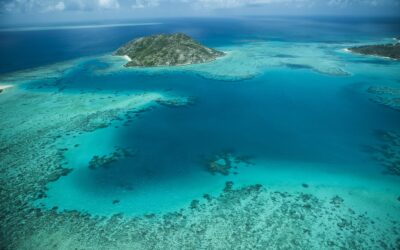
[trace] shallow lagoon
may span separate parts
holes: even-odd
[[[247,167],[265,171],[269,166],[260,162],[281,161],[296,164],[317,165],[332,171],[362,176],[367,172],[378,173],[383,169],[361,150],[363,145],[375,144],[374,130],[395,130],[400,121],[397,112],[371,102],[351,77],[330,76],[316,73],[309,69],[293,69],[284,67],[271,70],[250,80],[230,82],[223,82],[188,74],[173,73],[150,75],[130,74],[124,71],[107,77],[103,84],[94,85],[100,77],[78,79],[73,74],[71,82],[85,82],[88,89],[97,86],[107,89],[107,83],[112,83],[112,89],[123,90],[127,89],[152,91],[168,88],[168,92],[195,97],[195,104],[185,107],[160,107],[140,115],[139,119],[117,129],[113,127],[94,133],[93,139],[88,140],[88,135],[75,139],[70,145],[78,144],[83,146],[88,143],[87,148],[71,149],[66,160],[73,162],[84,155],[85,159],[79,163],[79,169],[67,177],[51,184],[46,203],[49,208],[56,206],[62,209],[80,209],[94,214],[107,215],[111,211],[138,214],[172,211],[191,202],[195,198],[207,193],[216,193],[222,188],[225,181],[240,178],[235,176],[226,177],[209,175],[204,159],[220,152],[229,151],[254,157],[254,161],[260,163]],[[108,169],[89,170],[88,165],[90,155],[107,155],[115,149],[110,145],[136,150],[135,156],[111,164]],[[300,190],[303,180],[297,180],[298,175],[293,175]],[[254,178],[260,182],[259,175],[255,171]],[[321,181],[321,176],[315,175],[314,180]],[[69,163],[69,167],[77,167],[77,163]],[[264,178],[268,184],[268,169]],[[113,204],[112,200],[119,200],[118,205]],[[238,170],[239,175],[246,168]],[[101,150],[105,145],[109,150]],[[285,162],[281,167],[285,169]]]
[[[142,101],[144,109],[136,107],[136,112],[121,111],[121,115],[94,129],[77,133],[72,136],[60,134],[53,147],[62,150],[62,167],[73,168],[72,172],[46,184],[45,194],[29,203],[34,207],[61,214],[75,211],[109,217],[122,212],[126,219],[153,213],[159,216],[193,206],[193,200],[200,199],[205,193],[218,198],[228,181],[233,181],[235,188],[261,184],[269,191],[310,194],[321,200],[328,200],[339,195],[344,199],[346,207],[380,221],[376,227],[391,240],[397,239],[388,221],[400,221],[398,211],[400,204],[397,199],[400,194],[399,176],[384,174],[385,166],[364,149],[383,143],[376,135],[376,130],[399,132],[400,117],[398,111],[373,101],[373,97],[366,90],[371,86],[397,86],[400,79],[398,62],[349,54],[342,51],[346,46],[363,41],[376,42],[389,40],[387,34],[371,34],[368,40],[363,34],[358,41],[352,32],[342,35],[335,43],[334,34],[328,42],[312,38],[285,36],[278,32],[271,34],[274,39],[266,39],[262,30],[249,37],[248,33],[242,37],[228,33],[225,44],[220,33],[218,41],[202,36],[204,42],[229,52],[227,57],[208,64],[173,68],[141,69],[123,69],[123,59],[106,54],[80,58],[56,65],[50,65],[36,71],[5,75],[2,82],[9,81],[17,85],[12,91],[2,94],[10,107],[13,101],[11,94],[18,96],[19,91],[41,94],[56,94],[70,99],[79,98],[88,105],[102,101],[105,108],[115,101],[124,109],[125,96],[154,93]],[[223,152],[248,156],[252,164],[239,164],[227,176],[217,173],[213,174],[207,169],[208,159]],[[118,148],[132,150],[132,156],[119,158],[96,169],[89,169],[89,162],[96,156],[108,158]],[[173,107],[155,102],[160,98],[190,98],[190,104]],[[3,109],[1,114],[10,115],[10,110]],[[258,26],[250,21],[252,31]],[[58,103],[55,99],[53,109],[57,110]],[[328,215],[321,220],[327,225]],[[201,25],[192,30],[201,31]]]

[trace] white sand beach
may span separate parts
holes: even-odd
[[[124,55],[123,58],[130,62],[131,61],[133,60],[127,55]]]
[[[2,91],[9,88],[13,87],[13,85],[0,85],[0,91]]]

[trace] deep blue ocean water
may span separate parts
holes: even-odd
[[[107,75],[96,76],[89,70],[108,66],[94,59],[74,68],[58,83],[66,93],[77,91],[95,92],[100,90],[105,92],[154,91],[165,91],[195,98],[195,105],[177,108],[159,107],[143,114],[129,126],[118,128],[113,136],[113,144],[138,150],[137,156],[117,162],[111,169],[93,171],[86,169],[79,169],[57,182],[51,184],[48,207],[57,206],[61,208],[86,210],[101,214],[120,211],[136,213],[170,210],[189,202],[203,193],[221,191],[222,183],[230,178],[209,175],[205,169],[204,158],[226,151],[252,156],[261,172],[253,174],[258,178],[265,169],[279,167],[284,173],[286,165],[278,162],[291,162],[290,167],[298,165],[300,173],[304,165],[347,173],[357,176],[369,172],[380,177],[382,167],[361,149],[366,145],[376,144],[374,130],[395,130],[400,128],[400,116],[398,112],[370,101],[362,88],[386,80],[379,75],[374,79],[363,73],[342,77],[321,74],[306,68],[276,67],[251,79],[231,82],[201,77],[196,74],[177,72],[153,75],[130,71]],[[0,32],[0,73],[46,65],[61,61],[110,53],[132,38],[154,33],[185,32],[211,47],[235,46],[246,41],[258,40],[331,44],[371,42],[398,36],[400,32],[399,19],[327,18],[312,18],[256,17],[236,19],[173,19],[157,20],[163,24],[148,26],[14,32]],[[137,210],[134,203],[123,209],[125,193],[121,194],[121,186],[133,190],[129,200],[141,203]],[[367,63],[381,65],[396,63],[378,59]],[[287,174],[284,178],[291,178],[300,184],[303,180],[299,176]],[[308,181],[324,184],[324,180],[316,175]],[[238,177],[230,177],[244,183],[250,179],[250,174],[243,181],[239,170]],[[349,56],[346,60],[362,64],[362,59]],[[93,207],[85,207],[83,200],[93,201]],[[122,200],[116,207],[110,202],[117,198]],[[81,196],[75,192],[68,193],[68,188],[87,194]],[[146,189],[146,195],[140,194],[136,200],[135,193]],[[110,200],[102,206],[96,201]],[[305,175],[314,173],[304,169]],[[86,153],[78,150],[77,155]],[[62,200],[68,194],[68,201]]]
[[[161,25],[84,29],[31,31],[19,32],[0,32],[0,73],[35,67],[84,56],[95,55],[112,51],[133,38],[156,33],[184,32],[201,41],[206,41],[208,46],[214,46],[234,44],[237,40],[261,38],[271,40],[282,40],[338,42],[358,41],[365,39],[388,37],[393,37],[399,34],[399,20],[395,18],[364,18],[310,17],[306,18],[294,17],[254,17],[250,18],[226,19],[222,18],[163,19],[150,20],[154,22],[161,22]],[[20,57],[25,58],[22,64]]]

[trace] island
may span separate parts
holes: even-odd
[[[384,57],[393,59],[398,60],[400,59],[400,43],[396,43],[392,44],[388,44],[368,45],[360,46],[348,48],[349,51],[360,54],[367,55],[371,55]]]
[[[118,49],[115,53],[115,55],[127,57],[128,61],[125,67],[145,67],[168,66],[173,66],[203,63],[212,61],[226,54],[225,53],[202,45],[190,37],[182,33],[176,33],[172,34],[164,34],[142,37],[131,41]]]

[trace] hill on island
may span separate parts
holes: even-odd
[[[143,67],[166,66],[172,66],[202,63],[208,62],[225,55],[225,53],[202,45],[190,37],[182,33],[176,33],[172,34],[164,34],[142,37],[131,41],[118,49],[115,53],[115,55],[122,56],[128,56],[131,60],[124,66],[131,67]]]

